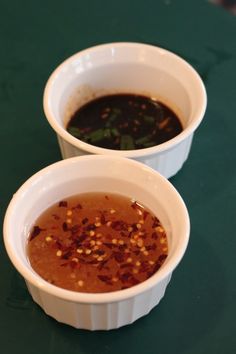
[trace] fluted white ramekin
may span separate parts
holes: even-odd
[[[101,329],[112,329],[128,324],[145,315],[157,304],[163,296],[171,275],[183,256],[188,243],[190,227],[188,212],[182,199],[171,183],[157,172],[141,163],[133,160],[115,156],[91,155],[65,159],[49,166],[40,171],[27,180],[14,195],[8,207],[4,221],[4,240],[7,252],[14,266],[24,278],[30,293],[36,303],[40,305],[45,312],[60,322],[79,328],[94,330]],[[37,218],[47,207],[66,197],[76,194],[93,191],[118,193],[138,200],[157,215],[167,232],[169,251],[168,257],[158,272],[142,283],[125,290],[100,294],[82,293],[66,290],[53,285],[42,279],[32,268],[27,257],[26,244],[30,229]]]
[[[138,43],[111,43],[97,46],[84,50],[74,55],[62,63],[51,75],[46,85],[44,93],[44,110],[48,121],[56,133],[63,158],[87,154],[100,154],[121,156],[135,159],[146,164],[155,169],[168,178],[178,172],[189,155],[193,134],[199,125],[205,113],[207,99],[203,82],[197,73],[188,63],[172,52],[154,46]],[[113,93],[131,93],[142,94],[154,97],[165,103],[173,109],[181,119],[184,128],[183,132],[174,138],[162,144],[150,148],[122,151],[101,148],[86,143],[74,137],[66,131],[65,127],[71,116],[79,106],[95,97]]]

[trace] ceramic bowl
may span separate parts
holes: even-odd
[[[26,181],[14,195],[8,207],[4,221],[4,240],[7,252],[13,264],[17,270],[25,279],[29,292],[36,303],[49,315],[58,321],[79,328],[94,330],[102,329],[107,330],[126,325],[149,313],[152,308],[157,305],[163,296],[173,271],[179,263],[184,254],[188,243],[190,227],[188,212],[182,199],[171,183],[156,171],[134,160],[115,156],[91,155],[62,160],[43,169]],[[27,257],[26,246],[29,233],[35,221],[45,209],[56,202],[69,196],[81,193],[94,191],[116,193],[138,200],[155,214],[160,220],[167,233],[169,251],[168,256],[161,268],[147,280],[130,288],[113,292],[96,294],[75,292],[60,288],[44,280],[33,270]]]
[[[188,157],[194,132],[200,124],[205,112],[207,99],[203,82],[195,70],[185,61],[173,53],[158,47],[139,43],[111,43],[96,46],[82,51],[74,55],[65,61],[52,73],[45,87],[43,104],[46,117],[57,135],[59,144],[63,158],[87,154],[99,154],[120,156],[134,159],[144,163],[158,171],[168,179],[179,171]],[[94,98],[104,95],[115,93],[132,93],[150,96],[162,102],[171,108],[181,120],[183,127],[181,134],[166,142],[149,148],[133,150],[124,150],[120,151],[102,148],[86,143],[76,138],[67,132],[65,127],[73,114],[79,107]]]

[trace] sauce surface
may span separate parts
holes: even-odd
[[[182,132],[183,129],[180,121],[176,114],[168,107],[160,102],[145,96],[132,94],[116,94],[99,97],[87,103],[77,110],[71,118],[66,128],[69,133],[81,140],[90,144],[100,147],[117,150],[129,150],[146,148],[166,142]]]
[[[168,247],[166,233],[157,217],[137,202],[116,194],[86,193],[63,200],[52,206],[41,215],[34,225],[30,233],[27,246],[29,260],[33,269],[45,280],[57,286],[74,291],[95,293],[108,292],[128,288],[142,282],[154,274],[162,265],[168,255]]]

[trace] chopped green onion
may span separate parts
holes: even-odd
[[[142,145],[148,143],[149,143],[149,142],[152,137],[151,135],[147,135],[145,136],[140,138],[135,141],[136,144],[138,145]]]
[[[155,122],[155,118],[153,116],[143,115],[143,118],[146,123],[153,124]]]
[[[92,132],[88,135],[90,140],[91,140],[92,144],[93,143],[100,141],[104,138],[104,131],[103,129],[100,129],[96,130]]]
[[[67,129],[69,133],[77,138],[80,138],[81,136],[81,132],[79,128],[73,126],[69,126],[71,127],[67,127],[69,128]]]
[[[112,135],[118,137],[116,136],[120,136],[120,133],[117,128],[112,128],[111,131]]]
[[[133,138],[129,135],[122,135],[121,138],[120,145],[120,149],[123,150],[131,150],[135,148]]]

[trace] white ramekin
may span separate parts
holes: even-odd
[[[168,178],[177,173],[187,158],[190,150],[193,135],[204,115],[207,101],[205,88],[201,79],[195,70],[185,61],[178,56],[166,50],[154,46],[138,43],[124,43],[126,42],[99,45],[82,51],[74,55],[65,61],[52,73],[46,85],[44,93],[44,110],[48,121],[56,133],[63,158],[87,154],[97,154],[114,155],[132,158],[144,163],[158,171]],[[74,137],[66,131],[65,127],[68,121],[77,108],[93,98],[106,94],[119,92],[144,94],[157,98],[168,105],[177,113],[181,120],[184,128],[183,132],[174,138],[162,144],[149,148],[125,151],[120,151],[101,148],[86,143]]]
[[[78,328],[94,330],[101,329],[112,329],[131,323],[142,316],[146,315],[162,298],[173,271],[183,256],[188,243],[190,227],[188,212],[182,199],[170,182],[157,172],[141,163],[133,160],[115,156],[91,155],[66,159],[53,164],[40,171],[27,180],[14,195],[8,207],[4,221],[4,240],[7,252],[14,266],[24,278],[28,288],[35,302],[41,306],[46,313],[59,321]],[[55,202],[71,195],[91,191],[100,191],[117,193],[137,199],[154,212],[160,219],[167,233],[169,248],[169,253],[165,262],[158,272],[144,282],[128,289],[114,292],[98,294],[79,293],[57,287],[45,281],[31,268],[26,251],[26,244],[30,229],[38,216],[47,208]]]

